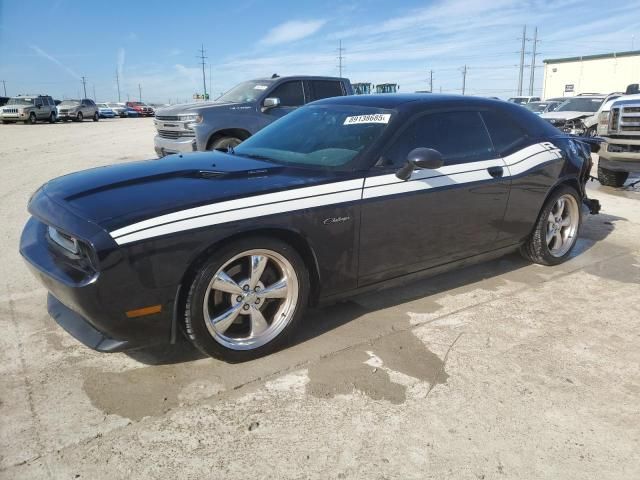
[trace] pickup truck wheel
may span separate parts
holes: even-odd
[[[93,120],[94,122],[98,122],[99,120],[99,116],[98,112],[95,112],[93,116]]]
[[[26,125],[27,124],[33,125],[37,123],[37,119],[35,113],[31,112],[33,113],[30,113],[28,120],[25,121]]]
[[[197,273],[191,285],[186,301],[184,326],[188,337],[195,346],[205,354],[233,362],[245,361],[274,352],[285,345],[301,321],[308,300],[309,288],[309,276],[303,260],[294,248],[286,243],[270,237],[249,237],[231,243],[219,249]]]
[[[568,259],[574,247],[578,237],[581,221],[580,199],[578,193],[573,188],[563,185],[552,193],[545,203],[541,211],[532,234],[521,248],[521,254],[532,262],[544,265],[557,265]]]
[[[83,116],[82,112],[78,112],[76,119],[76,121],[81,122],[83,121]]]
[[[234,147],[240,144],[241,140],[235,137],[223,137],[213,141],[209,150],[219,150],[226,151],[230,147]]]
[[[618,187],[622,187],[626,181],[628,177],[629,173],[627,172],[614,171],[598,166],[598,170],[597,170],[599,182],[604,186]]]

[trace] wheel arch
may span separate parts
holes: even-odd
[[[226,137],[234,137],[244,141],[252,135],[248,130],[241,128],[228,128],[224,129],[218,130],[210,134],[207,140],[206,147],[209,151],[214,142],[221,138]]]
[[[308,271],[311,284],[310,289],[309,305],[317,304],[319,294],[320,278],[320,271],[317,256],[309,241],[300,232],[280,227],[265,227],[242,231],[213,243],[198,253],[192,260],[181,278],[176,294],[173,323],[177,323],[182,321],[189,291],[189,287],[199,270],[215,251],[228,244],[240,238],[245,238],[251,236],[267,236],[278,239],[293,247],[302,258]]]

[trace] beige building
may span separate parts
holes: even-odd
[[[550,59],[544,60],[543,98],[571,96],[583,93],[609,93],[617,91],[624,92],[628,84],[640,83],[640,50],[567,58]]]

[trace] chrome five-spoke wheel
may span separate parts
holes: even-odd
[[[216,342],[231,350],[245,350],[254,349],[264,345],[279,335],[292,319],[298,300],[299,281],[295,270],[290,261],[280,253],[266,249],[252,249],[235,255],[219,268],[211,280],[204,296],[202,312],[207,329]]]
[[[566,194],[559,197],[556,201],[548,215],[547,222],[546,242],[551,255],[555,257],[561,257],[567,253],[574,244],[579,222],[579,207],[573,195]]]

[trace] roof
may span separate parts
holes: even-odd
[[[634,56],[640,56],[640,50],[632,50],[630,51],[616,52],[603,54],[589,55],[585,56],[571,57],[551,59],[547,59],[543,60],[543,63],[550,64],[573,62],[589,60],[593,60],[610,58],[614,58]]]
[[[477,105],[484,104],[495,104],[495,102],[505,103],[500,100],[495,100],[479,97],[456,95],[432,94],[409,93],[405,94],[399,94],[354,95],[335,97],[319,100],[312,103],[327,105],[334,104],[341,105],[364,106],[392,109],[408,103],[423,104],[431,104],[440,103],[445,101],[450,104],[468,104],[472,103]]]

